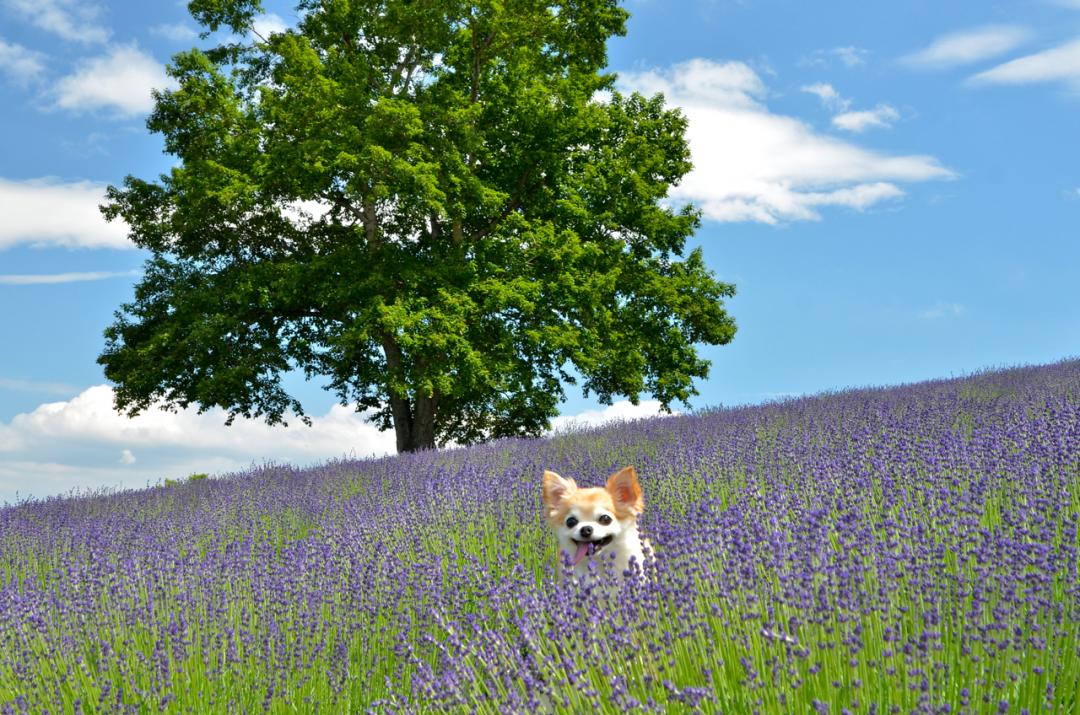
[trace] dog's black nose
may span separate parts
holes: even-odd
[[[579,532],[580,538],[587,539],[591,537],[593,530],[592,526],[583,526]]]

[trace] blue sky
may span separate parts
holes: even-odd
[[[630,0],[629,35],[610,42],[610,64],[623,90],[661,91],[688,115],[695,170],[672,195],[701,205],[706,221],[692,243],[703,247],[710,266],[740,291],[728,306],[740,325],[733,344],[704,350],[714,367],[693,407],[740,404],[857,385],[884,385],[967,373],[985,367],[1048,362],[1080,353],[1080,17],[1080,0],[995,2],[814,3],[761,0]],[[106,0],[0,0],[0,467],[0,500],[105,485],[137,486],[197,471],[225,472],[269,459],[302,463],[390,449],[393,437],[377,432],[315,385],[292,381],[317,426],[275,431],[256,423],[224,428],[220,414],[154,413],[130,422],[110,412],[111,393],[95,360],[113,311],[128,298],[146,254],[130,247],[122,225],[105,225],[95,211],[105,186],[131,174],[152,178],[170,165],[159,140],[144,129],[150,87],[165,85],[163,66],[174,52],[200,43],[183,3]],[[603,408],[571,391],[563,413],[588,418],[649,413],[655,406]],[[270,2],[260,24],[264,33],[292,24],[292,6]]]

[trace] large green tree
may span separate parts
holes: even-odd
[[[613,0],[301,0],[296,28],[263,36],[254,31],[260,0],[191,0],[190,13],[219,44],[176,54],[168,69],[177,89],[158,92],[148,127],[161,135],[176,165],[156,182],[131,177],[108,191],[105,217],[127,221],[132,241],[153,253],[131,301],[118,310],[99,360],[116,389],[116,406],[132,415],[153,405],[226,409],[230,414],[279,422],[304,409],[283,387],[282,376],[298,369],[326,381],[343,403],[372,409],[381,428],[395,428],[399,451],[542,432],[574,381],[603,401],[649,393],[667,406],[696,394],[693,381],[709,372],[694,345],[728,343],[736,329],[721,303],[735,288],[719,281],[684,243],[700,223],[697,210],[666,203],[667,191],[690,170],[685,118],[657,97],[613,92],[614,75],[605,72],[607,39],[625,33],[626,12]]]

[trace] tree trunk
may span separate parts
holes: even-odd
[[[390,396],[398,453],[418,451],[435,448],[435,407],[437,401],[435,397],[418,396],[412,405],[407,397]]]
[[[390,399],[396,438],[397,452],[403,452],[412,451],[412,413],[408,398],[391,394]]]
[[[437,407],[437,395],[417,395],[415,401],[411,401],[408,393],[402,394],[390,387],[389,398],[396,438],[397,452],[402,453],[435,448],[435,414]],[[403,358],[400,347],[392,337],[384,336],[382,343],[389,373],[402,377],[403,367]]]
[[[390,395],[398,453],[418,451],[435,448],[435,411],[438,399],[434,396],[417,396],[413,404],[405,397]]]
[[[437,396],[433,394],[429,396],[417,395],[415,402],[414,418],[412,428],[412,451],[435,448],[435,413],[437,406]]]

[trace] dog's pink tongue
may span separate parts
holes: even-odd
[[[582,560],[583,560],[588,553],[590,544],[586,542],[587,543],[579,543],[575,554],[573,558],[573,564],[576,565]]]

